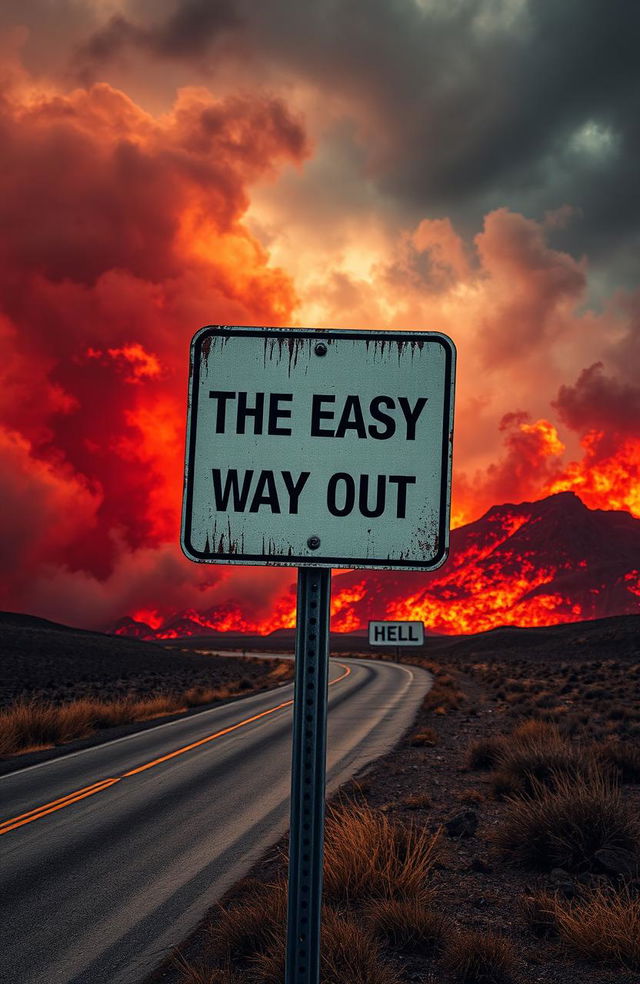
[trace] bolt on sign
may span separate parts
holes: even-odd
[[[380,332],[212,326],[201,329],[193,338],[182,538],[183,551],[194,561],[214,563],[412,570],[431,570],[443,564],[448,550],[455,354],[453,343],[443,334],[424,332]]]
[[[368,641],[371,646],[383,646],[391,644],[397,647],[404,646],[422,646],[424,642],[424,626],[422,621],[370,621],[368,628]]]

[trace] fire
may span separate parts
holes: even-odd
[[[570,462],[564,473],[546,487],[545,495],[570,490],[577,492],[588,507],[594,509],[607,509],[626,510],[636,517],[640,517],[640,441],[629,439],[620,444],[614,453],[603,457],[598,453],[605,436],[601,431],[589,431],[582,440],[585,456],[581,462]]]
[[[464,634],[485,631],[506,625],[534,627],[589,619],[611,614],[637,612],[640,595],[640,573],[635,562],[639,532],[632,516],[622,523],[616,515],[598,514],[587,509],[575,494],[565,492],[538,502],[492,508],[483,518],[452,534],[450,561],[432,574],[346,571],[335,576],[332,584],[331,623],[333,631],[350,632],[365,628],[369,619],[421,620],[430,631],[445,634]],[[203,613],[189,608],[162,620],[162,611],[152,608],[139,609],[133,617],[153,628],[155,637],[167,639],[216,631],[264,634],[295,626],[295,591],[292,583],[264,618],[253,614],[240,602],[230,600]]]
[[[552,581],[558,569],[541,569],[528,559],[519,559],[507,554],[504,558],[503,571],[497,563],[481,570],[470,558],[461,556],[456,570],[444,575],[435,590],[412,595],[408,598],[393,601],[387,606],[386,617],[393,619],[421,619],[426,627],[443,634],[460,634],[484,631],[506,624],[517,624],[523,626],[536,626],[576,620],[582,617],[582,612],[568,619],[565,600],[558,594],[542,594],[531,600],[523,600],[535,590]]]
[[[349,632],[361,627],[360,620],[352,605],[362,600],[366,596],[367,590],[366,581],[362,580],[358,585],[340,591],[332,596],[331,607],[332,627],[334,631]]]
[[[159,629],[165,620],[165,618],[157,609],[141,609],[134,612],[131,616],[135,621],[142,622],[148,625],[153,629]]]
[[[544,419],[540,419],[532,423],[523,422],[518,426],[522,434],[529,435],[534,435],[538,443],[538,453],[543,457],[548,457],[562,454],[565,450],[565,446],[560,439],[557,431],[554,425]]]
[[[311,154],[303,124],[279,98],[255,94],[222,97],[186,87],[161,116],[153,115],[106,82],[65,92],[23,76],[0,102],[0,121],[7,154],[1,197],[4,221],[0,327],[2,498],[6,520],[2,608],[26,610],[89,627],[109,625],[124,611],[164,639],[214,630],[266,633],[295,625],[295,591],[283,588],[275,603],[260,595],[261,573],[226,598],[216,574],[188,569],[177,548],[183,466],[186,353],[192,331],[206,322],[238,324],[292,324],[306,309],[325,315],[336,300],[336,323],[350,323],[355,309],[359,326],[413,320],[411,294],[385,295],[375,265],[391,286],[407,273],[392,252],[375,260],[345,240],[343,266],[327,270],[326,295],[315,283],[315,267],[303,242],[290,262],[302,272],[299,280],[279,252],[260,241],[248,219],[254,186]],[[563,363],[568,334],[592,336],[599,318],[570,314],[585,288],[582,264],[546,246],[542,226],[502,209],[490,214],[476,243],[476,263],[448,220],[423,221],[412,239],[442,289],[425,293],[422,276],[417,278],[424,325],[469,325],[460,335],[461,365],[474,366],[483,336],[503,349],[507,374],[481,383],[500,392],[502,450],[491,446],[480,392],[465,392],[480,409],[467,416],[467,446],[477,444],[484,471],[454,483],[452,525],[458,537],[448,565],[431,575],[345,575],[334,580],[333,627],[344,632],[364,627],[369,617],[420,618],[435,632],[472,632],[508,623],[538,625],[596,616],[601,597],[619,591],[621,611],[640,596],[638,572],[629,561],[614,584],[595,582],[579,596],[571,593],[566,578],[589,568],[585,556],[556,557],[553,532],[545,556],[512,546],[533,520],[533,507],[503,507],[478,520],[495,502],[534,503],[552,494],[574,490],[588,507],[640,515],[640,442],[631,436],[638,404],[629,355],[623,368],[633,383],[605,375],[601,362],[586,368],[575,385],[561,387],[555,406],[558,424],[583,437],[583,459],[563,465],[563,435],[550,420],[528,418],[529,392],[519,393],[510,360],[521,348],[512,326],[531,321],[530,337],[552,342],[557,316],[576,330],[558,332],[561,348],[549,354],[552,363]],[[601,321],[603,339],[622,338],[626,328],[609,314]],[[520,357],[536,375],[535,351],[523,348]],[[552,394],[541,388],[536,407]]]

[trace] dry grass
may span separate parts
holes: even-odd
[[[505,740],[503,736],[498,736],[479,739],[471,743],[467,752],[467,765],[470,770],[487,770],[495,768],[499,757],[504,749]]]
[[[0,755],[13,755],[28,749],[59,744],[90,735],[97,729],[151,718],[184,710],[184,703],[176,698],[157,697],[150,700],[105,702],[94,700],[81,700],[58,706],[35,702],[21,702],[0,713]]]
[[[606,769],[610,769],[621,783],[640,783],[640,748],[628,742],[616,741],[610,741],[592,746],[593,753]]]
[[[325,907],[323,911],[321,942],[321,979],[324,984],[402,984],[398,971],[383,959],[380,947],[372,935],[352,918]],[[277,938],[270,949],[256,957],[253,963],[260,984],[283,984],[285,956],[284,939]]]
[[[438,736],[437,731],[433,728],[427,727],[412,735],[409,741],[409,745],[416,747],[434,747],[438,742]]]
[[[556,906],[556,896],[546,891],[539,891],[523,897],[520,901],[520,908],[524,921],[531,932],[538,938],[547,938],[557,935],[557,924],[555,916]]]
[[[495,758],[496,772],[491,780],[495,795],[534,795],[546,786],[552,786],[562,777],[573,779],[590,776],[594,768],[594,757],[578,745],[571,744],[562,737],[555,726],[543,721],[529,721],[517,728],[508,739],[503,739]]]
[[[217,688],[192,688],[184,693],[173,696],[158,696],[148,699],[135,699],[127,698],[111,701],[103,701],[95,699],[82,699],[59,705],[37,701],[21,701],[0,712],[0,756],[14,755],[30,749],[48,747],[89,736],[99,729],[152,719],[158,717],[179,713],[190,707],[200,706],[227,698],[238,691],[236,687],[225,686]]]
[[[468,805],[480,805],[485,801],[485,797],[482,791],[477,789],[468,789],[461,792],[458,797],[459,801]]]
[[[284,939],[287,905],[287,889],[284,883],[256,884],[251,892],[246,892],[237,903],[227,908],[219,907],[207,928],[205,947],[208,955],[221,963],[237,962],[244,965],[248,959],[273,947],[274,940]]]
[[[449,671],[430,661],[420,661],[420,665],[424,666],[433,676],[434,682],[432,687],[423,699],[422,709],[440,715],[445,715],[459,710],[465,702],[465,696],[456,679]]]
[[[428,900],[432,894],[428,882],[437,849],[438,834],[434,835],[413,823],[405,824],[393,820],[383,813],[364,806],[351,805],[347,807],[329,808],[326,821],[324,876],[325,897],[332,902],[347,903],[372,898],[395,898]]]
[[[441,948],[444,938],[451,926],[450,922],[445,916],[429,907],[419,900],[378,899],[370,902],[364,907],[363,913],[366,923],[376,937],[386,944],[406,948],[418,953],[429,955]]]
[[[581,955],[595,961],[613,962],[635,971],[640,970],[640,899],[627,890],[617,893],[598,889],[568,908],[556,903],[553,914],[560,936],[576,951]]]
[[[426,794],[417,794],[410,794],[398,801],[398,805],[406,809],[414,810],[429,809],[432,805],[432,801],[430,796]]]
[[[173,958],[173,964],[179,975],[179,984],[241,984],[242,979],[231,970],[227,968],[213,968],[206,965],[192,964],[178,951]]]
[[[451,939],[444,952],[442,959],[442,965],[456,984],[509,984],[514,980],[516,961],[514,949],[507,939],[484,931],[461,930]]]
[[[640,845],[640,827],[634,809],[623,799],[620,789],[602,774],[595,772],[588,776],[571,779],[559,775],[551,788],[539,786],[533,794],[510,799],[502,823],[496,834],[496,842],[506,857],[517,865],[538,870],[550,870],[557,867],[576,872],[597,869],[594,854],[601,849],[612,849],[635,853]]]

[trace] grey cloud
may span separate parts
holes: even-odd
[[[112,20],[85,43],[84,56],[102,60],[131,45],[156,55],[197,60],[221,34],[233,32],[253,54],[247,72],[261,65],[280,75],[302,76],[326,94],[340,95],[358,122],[367,176],[409,216],[449,214],[465,230],[478,227],[482,213],[502,204],[537,216],[568,201],[581,209],[583,219],[556,234],[557,241],[571,251],[604,257],[622,242],[634,242],[640,216],[640,197],[635,193],[640,142],[640,78],[636,42],[640,34],[640,5],[623,0],[523,0],[497,0],[448,2],[408,0],[332,0],[303,5],[295,0],[225,0],[217,4],[200,0],[144,5],[144,0],[132,7],[129,16]]]
[[[181,58],[194,58],[204,55],[210,48],[213,41],[223,33],[240,27],[241,19],[230,0],[185,0],[159,19],[150,23],[120,14],[112,16],[107,23],[92,34],[86,42],[79,46],[76,55],[77,63],[88,71],[119,55],[128,48],[140,48],[158,57]]]

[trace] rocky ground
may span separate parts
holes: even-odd
[[[521,734],[523,723],[534,720],[556,728],[566,754],[592,755],[594,743],[611,751],[611,762],[622,747],[626,766],[614,773],[625,808],[636,820],[640,812],[640,619],[633,616],[547,630],[502,630],[473,637],[428,641],[425,651],[408,658],[431,669],[437,681],[404,743],[341,791],[339,799],[363,804],[403,825],[414,824],[440,834],[437,859],[430,877],[434,908],[446,917],[451,934],[475,929],[484,937],[505,940],[513,960],[511,968],[464,972],[448,969],[436,952],[418,954],[414,948],[383,942],[384,957],[402,980],[430,984],[537,982],[544,984],[639,984],[638,950],[605,960],[581,956],[539,913],[539,900],[547,898],[566,911],[599,891],[622,894],[637,914],[640,885],[638,850],[601,850],[568,869],[544,858],[536,867],[519,866],[518,856],[498,846],[521,775],[500,772],[494,757],[496,736]],[[250,874],[253,880],[237,887],[223,903],[228,906],[257,891],[258,882],[271,883],[285,874],[281,845]],[[181,951],[191,967],[207,959],[206,941],[221,912],[216,909]],[[169,984],[201,981],[166,964],[151,980]],[[201,978],[217,982],[260,980],[242,961],[233,974]],[[507,746],[522,739],[509,737]],[[570,841],[577,831],[566,830]]]
[[[151,698],[175,694],[194,688],[218,688],[242,682],[241,689],[248,693],[261,688],[273,667],[258,659],[217,656],[205,647],[200,651],[164,647],[158,644],[73,629],[24,616],[0,613],[0,708],[9,706],[19,700],[38,700],[58,704],[81,699],[119,700],[125,697]]]

